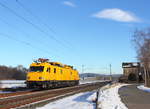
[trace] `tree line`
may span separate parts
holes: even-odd
[[[25,80],[26,78],[27,70],[29,69],[27,69],[21,65],[19,65],[16,67],[11,67],[10,65],[10,67],[2,65],[0,65],[0,80]]]

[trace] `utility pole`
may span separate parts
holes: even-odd
[[[112,74],[111,67],[111,63],[110,65],[110,81],[112,81]]]
[[[82,65],[82,75],[84,72],[84,65]]]
[[[84,72],[84,65],[82,65],[82,75]],[[83,76],[83,81],[85,79]]]

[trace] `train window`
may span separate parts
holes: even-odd
[[[63,72],[61,68],[60,72],[62,75]]]
[[[51,73],[50,72],[50,68],[47,68],[47,72]]]
[[[50,67],[49,69],[49,74],[50,72]]]
[[[54,68],[54,73],[56,73],[56,68]]]
[[[31,66],[30,68],[30,72],[42,72],[44,70],[44,66]]]

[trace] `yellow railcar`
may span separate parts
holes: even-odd
[[[49,62],[48,59],[41,59],[41,58],[34,62],[30,65],[30,69],[27,75],[27,77],[26,81],[27,87],[32,88],[38,87],[41,88],[45,88],[62,87],[69,86],[78,85],[79,81],[79,75],[77,70],[73,69],[73,67],[71,66],[62,64],[58,62]]]

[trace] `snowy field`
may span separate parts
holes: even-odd
[[[38,109],[95,109],[95,105],[96,106],[94,102],[92,101],[94,101],[96,97],[96,93],[94,91],[92,92],[88,92],[76,94],[72,96],[61,99],[50,103],[42,107],[35,108]]]
[[[137,86],[137,88],[146,92],[150,92],[150,88],[143,86],[145,85],[139,85],[141,86]]]
[[[25,80],[1,80],[0,83],[0,88],[13,88],[22,87],[26,87]]]
[[[79,84],[84,84],[91,83],[100,82],[104,82],[104,80],[81,80],[80,79]]]
[[[110,86],[108,85],[104,87],[100,90],[99,99],[98,98],[99,103],[98,107],[101,109],[128,109],[121,101],[121,99],[118,93],[119,88],[122,88],[120,87],[125,86],[125,84],[117,84]]]

